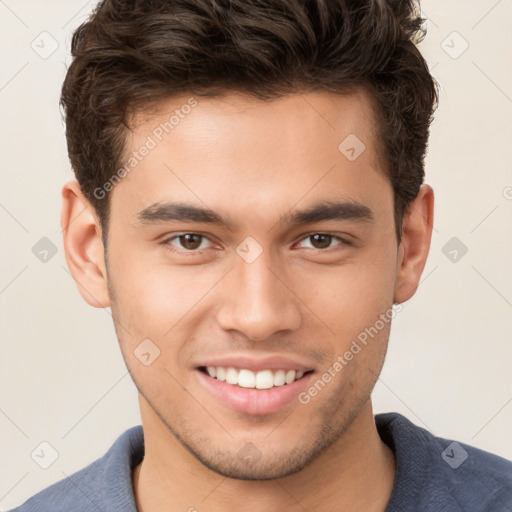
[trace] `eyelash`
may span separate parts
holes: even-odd
[[[189,250],[185,249],[181,250],[174,249],[171,244],[172,241],[177,240],[181,237],[187,235],[196,235],[202,238],[201,244],[203,240],[209,240],[208,237],[202,234],[193,232],[184,232],[165,239],[161,242],[161,246],[162,245],[172,252],[190,254],[197,254],[201,253],[204,249],[199,249]],[[336,247],[346,245],[350,246],[353,244],[346,239],[332,233],[326,232],[314,232],[306,235],[301,238],[299,242],[306,240],[315,235],[322,235],[329,236],[340,241],[340,243],[334,246],[323,249],[309,248],[321,252],[325,252]]]

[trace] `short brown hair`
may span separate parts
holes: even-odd
[[[130,116],[159,100],[180,94],[215,96],[231,91],[245,92],[261,99],[273,99],[285,94],[320,89],[342,93],[355,87],[366,87],[377,104],[377,126],[389,178],[394,190],[394,204],[397,239],[401,239],[403,217],[424,179],[424,161],[430,123],[437,101],[437,87],[416,44],[424,37],[423,22],[412,0],[105,0],[98,5],[89,18],[74,32],[72,40],[72,61],[63,84],[61,102],[65,115],[67,144],[71,164],[83,192],[95,207],[105,232],[108,221],[109,201],[93,193],[112,177],[121,164]]]

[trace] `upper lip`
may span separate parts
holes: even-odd
[[[247,369],[256,372],[264,370],[294,370],[306,372],[306,371],[313,370],[313,366],[301,361],[284,356],[276,356],[258,357],[242,355],[230,356],[206,360],[200,363],[197,367],[232,367],[236,369]]]

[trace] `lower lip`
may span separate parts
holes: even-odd
[[[298,395],[307,385],[314,372],[305,375],[300,379],[288,384],[263,390],[239,387],[238,385],[232,385],[211,377],[200,370],[196,370],[200,380],[215,397],[231,409],[246,414],[259,415],[270,414],[279,411],[292,402],[297,400]]]

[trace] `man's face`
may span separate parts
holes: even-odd
[[[318,92],[289,96],[269,102],[231,94],[221,98],[198,98],[195,107],[182,109],[178,124],[166,134],[157,128],[189,99],[179,97],[160,104],[158,111],[141,119],[126,141],[126,156],[147,144],[151,150],[112,191],[108,238],[108,273],[111,307],[123,356],[141,396],[142,418],[148,427],[174,434],[202,463],[221,474],[244,479],[274,478],[297,472],[335,442],[365,407],[384,361],[390,322],[378,322],[392,307],[397,265],[397,248],[393,212],[393,192],[377,155],[374,131],[375,117],[365,94],[344,95]],[[362,332],[373,326],[373,335],[349,361],[344,355]],[[175,204],[208,210],[210,218],[189,217]],[[294,215],[320,206],[337,204],[338,208],[321,210],[317,216]],[[308,391],[331,368],[331,381]],[[208,376],[206,366],[216,367],[219,378]],[[232,382],[238,378],[242,386],[222,381],[226,372]],[[265,389],[251,388],[253,377],[262,385]],[[306,373],[295,382],[293,369]],[[284,374],[290,382],[281,385]]]

